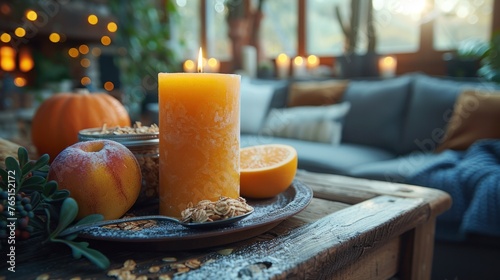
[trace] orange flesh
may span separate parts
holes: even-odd
[[[241,196],[248,198],[269,198],[275,196],[284,191],[291,185],[296,173],[298,162],[297,153],[293,147],[282,145],[263,145],[245,148],[240,151],[241,164],[240,177],[240,190]]]
[[[240,154],[241,162],[240,166],[242,170],[247,169],[252,169],[265,168],[281,164],[285,160],[291,156],[290,150],[286,149],[278,149],[274,147],[266,146],[262,146],[254,149],[242,149]]]

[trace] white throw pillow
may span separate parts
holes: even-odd
[[[240,92],[241,97],[240,104],[240,129],[241,133],[258,134],[261,129],[269,111],[270,105],[274,92],[274,87],[270,85],[262,85],[252,84],[248,82],[242,81]]]
[[[277,109],[272,109],[261,132],[263,135],[288,138],[326,143],[336,145],[340,143],[341,139],[342,124],[344,116],[350,111],[350,102],[344,102],[342,103],[325,106],[305,106]]]

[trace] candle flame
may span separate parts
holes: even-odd
[[[203,71],[203,61],[202,50],[201,46],[199,50],[198,61],[198,65],[197,69],[198,73],[202,73]]]

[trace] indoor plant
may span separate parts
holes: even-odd
[[[492,38],[481,62],[481,66],[482,65],[478,71],[478,75],[484,78],[489,81],[495,82],[496,83],[500,83],[500,32],[496,32],[492,37]]]
[[[376,35],[373,15],[372,0],[365,1],[357,0],[351,0],[350,6],[351,10],[350,20],[348,25],[342,18],[339,6],[335,6],[335,14],[342,31],[345,37],[345,46],[344,55],[337,58],[337,61],[341,69],[341,74],[343,78],[358,77],[363,77],[378,76],[378,56],[375,52],[376,42]],[[367,5],[366,24],[366,34],[368,41],[367,50],[365,54],[359,54],[357,52],[361,21],[366,16],[361,14],[362,9],[361,5]]]
[[[118,17],[119,25],[116,38],[116,44],[120,47],[117,58],[124,94],[122,101],[129,111],[132,120],[139,120],[142,101],[149,95],[157,97],[157,76],[159,72],[178,72],[181,67],[180,56],[174,51],[179,48],[172,43],[172,30],[179,15],[174,1],[167,1],[151,0],[143,1],[135,0],[127,1],[111,0],[110,6],[114,14]]]
[[[460,77],[477,77],[478,73],[478,70],[480,66],[480,62],[485,55],[489,47],[488,43],[483,41],[477,40],[466,40],[460,44],[456,51],[457,52],[448,52],[443,55],[443,59],[446,61],[447,71],[447,76]]]

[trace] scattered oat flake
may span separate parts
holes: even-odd
[[[173,263],[175,264],[170,264],[170,267],[173,269],[186,268],[186,266],[184,264],[180,263]]]
[[[69,279],[71,280],[81,280],[82,278],[78,276],[77,277],[73,277]]]
[[[158,279],[161,280],[170,280],[172,279],[169,275],[165,274],[164,275],[160,275]]]
[[[109,271],[108,271],[107,275],[110,276],[118,276],[121,272],[123,270],[119,269],[113,269]]]
[[[186,267],[182,267],[184,268],[177,268],[177,272],[173,275],[177,275],[189,272],[190,270],[190,268]]]
[[[46,274],[42,274],[38,276],[37,276],[36,280],[48,280],[50,278],[49,274],[44,273]]]
[[[186,266],[192,269],[195,269],[200,267],[201,263],[199,260],[195,259],[190,259],[185,262],[185,264]]]
[[[136,276],[129,271],[127,270],[122,270],[119,276],[118,275],[118,279],[125,280],[135,280]]]
[[[160,267],[158,266],[151,266],[148,271],[151,273],[155,273],[160,271]]]
[[[213,259],[209,259],[205,261],[202,265],[206,265],[214,262],[216,261]]]
[[[138,276],[138,277],[134,279],[136,280],[148,280],[148,277],[143,275],[142,276]]]
[[[216,252],[219,253],[221,255],[225,255],[223,256],[230,255],[233,251],[235,249],[229,248],[225,249],[222,249]]]
[[[162,261],[167,262],[173,262],[177,261],[177,258],[173,257],[164,257],[162,260]]]
[[[123,265],[123,268],[127,270],[131,270],[135,269],[136,266],[136,262],[134,260],[130,259],[128,260],[126,260]]]

